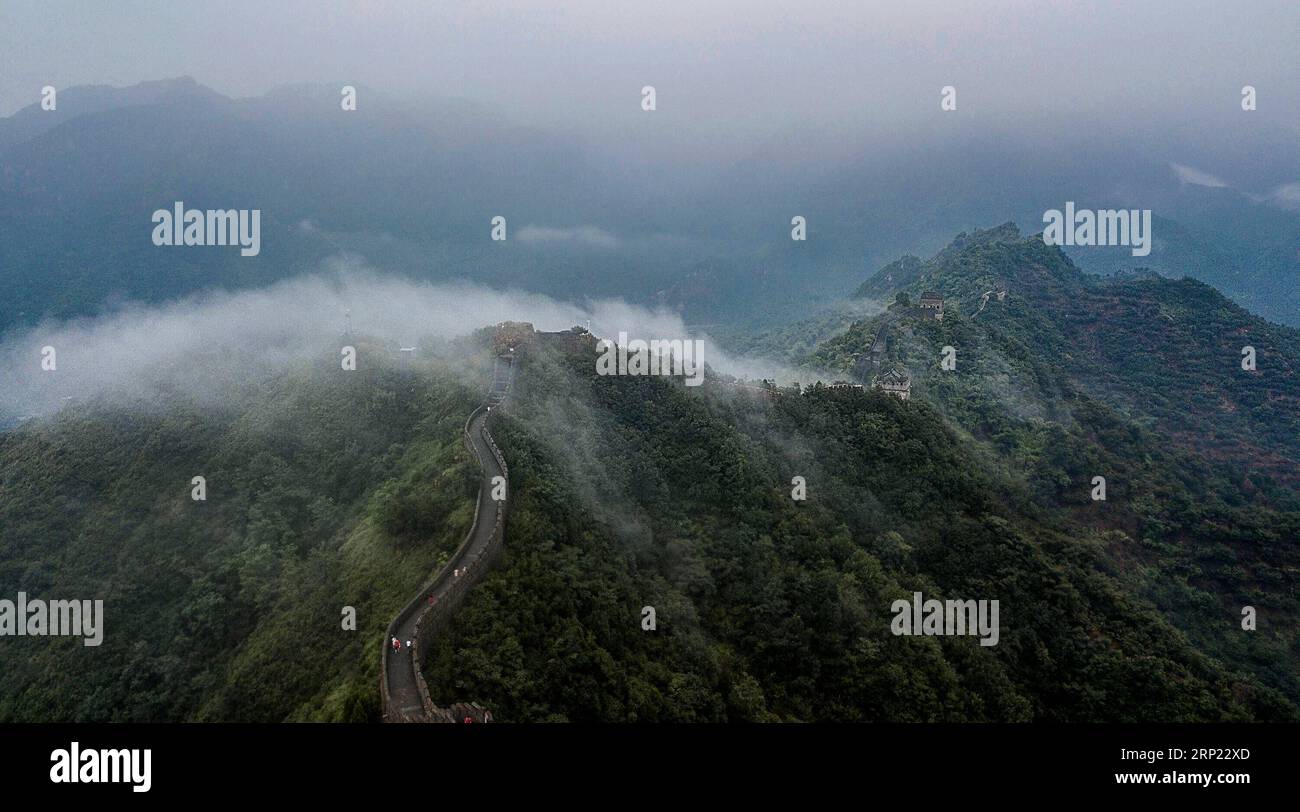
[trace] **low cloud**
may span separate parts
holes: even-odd
[[[235,388],[250,386],[292,365],[315,360],[336,365],[338,340],[346,331],[409,347],[427,338],[452,339],[506,320],[532,322],[537,329],[555,331],[589,323],[596,336],[616,338],[620,331],[641,339],[699,338],[705,341],[704,361],[717,370],[746,377],[809,382],[809,374],[767,360],[728,355],[705,335],[688,329],[678,314],[610,299],[577,304],[519,290],[495,290],[467,283],[431,284],[377,273],[355,259],[335,259],[319,274],[288,280],[262,289],[206,293],[160,305],[128,304],[100,317],[46,323],[6,335],[0,344],[0,420],[52,412],[65,400],[115,396],[137,403],[159,402],[174,394],[220,403]],[[40,367],[44,347],[55,349],[57,370],[48,372]]]
[[[558,228],[534,225],[530,224],[520,229],[515,238],[526,243],[561,243],[576,244],[604,248],[614,248],[619,246],[620,240],[612,234],[595,226],[587,225],[568,228]]]
[[[1195,185],[1214,188],[1227,188],[1228,184],[1215,176],[1192,167],[1185,165],[1171,162],[1170,166],[1180,183],[1187,185]]]

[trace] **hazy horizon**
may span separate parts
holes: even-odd
[[[230,98],[259,96],[277,87],[301,83],[349,83],[405,100],[428,96],[470,100],[522,124],[583,137],[640,154],[690,161],[721,160],[758,149],[832,151],[938,125],[940,88],[956,87],[959,119],[943,126],[1013,127],[1042,132],[1054,122],[1076,121],[1123,128],[1154,121],[1297,129],[1300,81],[1288,62],[1300,29],[1300,5],[1259,1],[1228,10],[1212,3],[1151,3],[1129,9],[1074,2],[910,3],[904,9],[875,3],[843,9],[832,3],[669,3],[650,8],[584,1],[545,11],[531,2],[470,3],[438,8],[403,2],[352,2],[328,10],[297,2],[269,6],[234,0],[219,7],[165,6],[130,1],[102,7],[69,2],[6,4],[0,29],[0,117],[39,101],[42,86],[126,85],[186,75]],[[1245,84],[1259,90],[1257,116],[1232,118]],[[647,118],[639,107],[642,86],[656,87],[657,115]]]
[[[649,9],[580,1],[552,10],[531,2],[471,3],[443,9],[405,2],[345,2],[323,9],[295,1],[265,8],[237,0],[217,8],[16,3],[0,13],[0,178],[9,178],[6,228],[45,237],[8,246],[13,269],[41,262],[67,275],[50,296],[37,279],[22,278],[0,308],[0,329],[45,315],[93,313],[105,297],[163,300],[214,285],[267,285],[339,251],[356,252],[377,268],[444,281],[451,276],[568,299],[579,293],[677,308],[690,323],[787,318],[852,294],[874,271],[905,253],[928,257],[961,232],[1015,221],[1028,235],[1041,230],[1043,213],[1066,205],[1151,209],[1157,235],[1150,259],[1120,252],[1070,250],[1078,265],[1098,274],[1139,267],[1204,279],[1258,314],[1300,324],[1294,284],[1300,219],[1300,78],[1290,69],[1300,6],[1262,1],[1227,10],[1208,3],[1150,3],[1134,9],[1077,2],[914,3],[905,5],[667,3]],[[230,265],[213,253],[184,254],[202,270],[171,267],[180,257],[138,242],[138,222],[156,208],[206,193],[266,210],[266,255]],[[126,88],[186,76],[235,103],[205,104],[201,93],[72,93],[88,85]],[[485,223],[508,214],[510,241],[488,242]],[[345,84],[358,88],[357,108],[344,115],[337,95]],[[38,106],[46,85],[59,90],[57,114]],[[793,216],[807,218],[808,241],[789,240]],[[642,87],[655,87],[655,111],[642,110]],[[97,112],[148,104],[120,117]],[[89,265],[101,270],[93,282],[75,269]],[[940,105],[951,86],[956,109]]]

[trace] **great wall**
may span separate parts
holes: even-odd
[[[495,357],[487,401],[468,416],[463,431],[463,441],[483,471],[472,524],[464,541],[444,566],[412,598],[392,620],[381,643],[380,684],[383,722],[424,723],[490,722],[491,710],[474,703],[460,702],[438,707],[433,701],[421,670],[436,635],[444,630],[474,584],[490,569],[503,552],[506,501],[492,500],[493,478],[501,476],[508,486],[508,467],[489,430],[489,419],[510,393],[514,378],[515,360],[537,344],[569,351],[594,349],[597,339],[587,330],[576,327],[568,331],[540,332],[527,322],[504,322],[496,326],[492,342]],[[731,382],[714,381],[733,389],[769,399],[786,394],[782,389]],[[831,388],[864,388],[838,381]],[[401,648],[392,650],[391,640],[398,640]]]
[[[390,623],[381,645],[380,687],[384,722],[491,722],[490,711],[474,703],[457,703],[444,707],[434,705],[421,670],[434,636],[444,629],[472,586],[498,560],[504,545],[505,502],[492,499],[493,479],[500,475],[508,485],[508,467],[489,430],[488,423],[493,411],[508,395],[514,376],[513,352],[503,352],[495,359],[487,403],[476,408],[467,419],[462,438],[483,471],[473,521],[465,540],[438,573],[426,583]],[[389,642],[396,638],[402,647],[394,652]]]

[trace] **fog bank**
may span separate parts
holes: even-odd
[[[66,401],[107,396],[126,401],[149,402],[177,393],[203,401],[219,402],[230,388],[251,385],[261,378],[311,360],[338,362],[329,356],[347,333],[397,346],[415,346],[426,339],[452,339],[507,320],[531,322],[538,330],[554,331],[587,324],[596,336],[615,338],[622,332],[639,339],[703,339],[705,361],[711,368],[733,375],[807,381],[814,376],[765,359],[724,354],[707,335],[688,329],[680,316],[670,311],[649,309],[612,298],[575,304],[520,290],[495,290],[465,282],[432,284],[379,273],[352,258],[335,258],[321,273],[287,280],[262,289],[205,293],[156,306],[127,304],[97,317],[49,323],[7,334],[0,342],[0,418],[7,420],[50,412]],[[43,368],[51,348],[54,369]]]

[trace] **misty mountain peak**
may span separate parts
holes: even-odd
[[[983,230],[977,229],[971,232],[962,232],[955,237],[948,247],[951,250],[962,250],[973,245],[1017,242],[1021,240],[1021,233],[1018,227],[1014,222],[1008,221],[998,226]]]
[[[0,151],[36,138],[60,125],[83,116],[127,108],[191,102],[205,103],[226,98],[188,75],[174,78],[147,81],[124,87],[105,85],[84,85],[58,89],[57,108],[53,110],[42,109],[41,101],[37,99],[8,118],[0,118]]]

